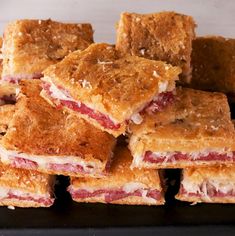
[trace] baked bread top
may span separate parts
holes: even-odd
[[[123,53],[127,53],[156,60],[161,60],[182,68],[182,82],[189,82],[191,77],[191,72],[190,61],[192,46],[192,40],[195,36],[194,29],[196,25],[192,17],[172,12],[164,12],[149,14],[140,14],[124,12],[121,15],[120,21],[117,25],[117,35],[116,48]]]
[[[166,90],[173,90],[177,77],[181,70],[177,67],[172,66],[160,61],[156,61],[129,55],[121,57],[112,45],[104,44],[93,44],[83,51],[76,51],[70,54],[63,60],[57,64],[49,67],[43,72],[44,76],[43,80],[47,82],[51,82],[57,86],[57,88],[61,88],[68,92],[74,100],[79,101],[92,108],[109,116],[118,123],[124,122],[126,119],[130,119],[131,115],[152,100],[154,96],[161,92],[162,85],[166,86]]]
[[[41,73],[44,69],[50,65],[58,62],[71,52],[77,50],[82,50],[88,47],[93,41],[93,32],[91,24],[72,24],[57,22],[50,20],[17,20],[8,24],[5,30],[4,35],[3,62],[3,76],[15,76],[31,75],[37,73]]]
[[[143,122],[139,125],[132,124],[130,127],[132,134],[129,145],[133,154],[138,154],[142,155],[144,151],[167,152],[171,152],[175,151],[184,152],[190,152],[214,149],[219,149],[216,151],[233,151],[234,147],[235,133],[233,124],[230,117],[230,112],[226,96],[221,93],[214,93],[178,87],[176,92],[177,92],[175,101],[161,112],[154,114],[146,114]]]
[[[192,61],[193,69],[192,76],[192,80],[190,85],[192,88],[211,91],[217,91],[227,93],[232,93],[235,98],[235,39],[229,39],[221,37],[215,36],[209,36],[207,37],[197,37],[193,42]]]

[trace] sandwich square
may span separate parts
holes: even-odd
[[[13,168],[7,165],[0,164],[0,205],[3,206],[31,207],[48,207],[52,205],[54,201],[54,197],[53,193],[55,180],[55,177],[46,174],[40,173],[36,171]]]
[[[22,80],[20,83],[21,91],[18,98],[14,115],[10,122],[6,133],[0,141],[1,158],[3,163],[19,168],[31,169],[50,174],[60,174],[74,176],[95,176],[101,177],[106,174],[112,157],[112,151],[115,145],[116,141],[113,136],[101,131],[97,129],[78,117],[55,108],[50,105],[40,96],[41,84],[41,80]]]
[[[235,169],[233,165],[227,166],[222,165],[220,166],[215,166],[200,168],[189,168],[183,169],[181,183],[179,193],[175,196],[179,200],[186,201],[196,203],[206,202],[207,203],[235,203],[235,194],[234,190],[235,184]]]
[[[3,66],[2,79],[16,84],[20,79],[25,78],[23,79],[40,78],[42,75],[42,71],[47,67],[61,60],[72,51],[78,50],[82,50],[89,46],[93,41],[93,35],[92,26],[89,24],[63,23],[50,20],[17,20],[10,23],[7,26],[4,33],[3,54]]]
[[[159,175],[157,170],[143,170],[135,169],[131,170],[130,168],[132,157],[129,151],[126,147],[118,147],[115,152],[113,162],[110,171],[109,175],[104,178],[71,178],[71,183],[68,189],[74,201],[81,202],[96,202],[117,204],[138,205],[160,205],[164,204],[164,196]]]
[[[49,67],[45,70],[43,80],[44,84],[42,96],[56,105],[74,111],[78,115],[100,129],[108,132],[116,137],[125,133],[128,124],[131,120],[137,123],[141,122],[140,112],[156,104],[165,105],[172,95],[178,75],[181,71],[179,67],[175,67],[160,61],[155,61],[135,56],[120,56],[113,46],[106,44],[93,44],[83,51],[76,51],[70,54],[63,60],[57,64]]]
[[[127,53],[156,60],[161,60],[176,66],[181,67],[182,71],[180,82],[187,83],[191,80],[191,62],[192,41],[195,37],[194,28],[196,26],[192,17],[174,12],[164,12],[148,14],[140,14],[123,12],[117,25],[116,48],[121,52],[125,54]]]
[[[130,128],[131,133],[129,147],[134,157],[132,167],[147,168],[183,168],[195,166],[205,166],[219,164],[229,164],[234,163],[234,145],[235,131],[230,116],[230,112],[226,96],[221,93],[214,93],[184,88],[178,88],[176,92],[177,94],[174,102],[163,111],[155,114],[146,114],[143,122],[138,126],[133,124]]]

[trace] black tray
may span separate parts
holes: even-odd
[[[179,189],[180,170],[167,170],[166,174],[168,178],[169,187],[166,193],[166,205],[162,206],[126,206],[102,204],[79,204],[72,201],[70,196],[66,189],[68,182],[68,178],[61,176],[58,177],[60,185],[56,187],[56,194],[57,198],[55,204],[51,208],[27,209],[16,208],[15,210],[10,210],[6,207],[0,207],[0,235],[101,235],[191,235],[206,235],[210,234],[217,235],[235,235],[235,205],[231,204],[201,204],[193,205],[175,200],[174,196]],[[231,107],[232,117],[235,117],[235,106]]]

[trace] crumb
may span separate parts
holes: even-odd
[[[153,76],[157,78],[160,77],[159,74],[155,71],[153,71]]]
[[[8,209],[13,210],[15,210],[15,207],[13,206],[8,206]]]
[[[97,63],[102,65],[111,64],[114,62],[110,61],[100,61],[98,58]]]
[[[219,127],[215,127],[214,125],[211,125],[211,129],[215,131],[216,131],[220,128]]]
[[[193,206],[197,204],[197,203],[198,202],[194,202],[189,205]]]
[[[89,81],[85,80],[79,80],[80,85],[84,88],[91,89],[92,87]]]
[[[140,53],[143,57],[145,54],[145,49],[143,48],[141,50],[140,48]]]

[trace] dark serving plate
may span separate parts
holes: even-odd
[[[193,206],[188,203],[178,201],[173,198],[178,190],[180,177],[180,170],[166,170],[169,186],[166,193],[166,204],[163,206],[126,206],[102,204],[79,204],[72,201],[69,194],[65,191],[68,184],[68,178],[61,176],[58,177],[60,185],[56,185],[56,202],[51,208],[27,209],[16,208],[15,210],[10,210],[6,207],[0,207],[0,235],[95,235],[175,235],[206,235],[210,234],[219,235],[235,235],[235,204],[198,204]],[[231,107],[232,115],[235,119],[235,106]]]

